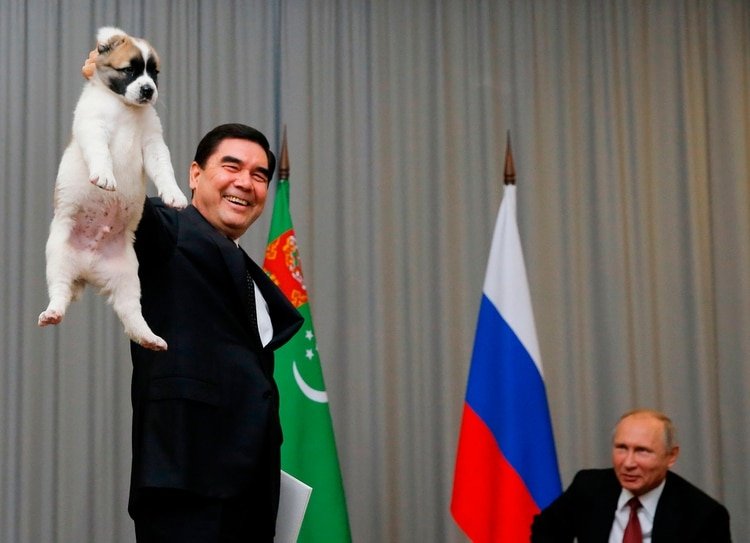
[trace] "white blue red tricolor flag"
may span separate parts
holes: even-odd
[[[528,542],[533,516],[555,499],[562,490],[532,308],[516,217],[516,185],[506,185],[493,237],[480,307],[459,439],[451,509],[454,520],[474,543],[494,542],[505,543]]]

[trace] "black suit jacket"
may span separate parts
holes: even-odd
[[[278,393],[273,377],[273,350],[287,342],[302,325],[302,317],[269,278],[236,244],[213,228],[192,205],[180,212],[165,206],[158,198],[147,200],[136,235],[135,248],[138,255],[144,317],[154,331],[168,342],[167,352],[153,352],[131,343],[132,362],[133,454],[130,507],[132,513],[138,490],[147,487],[185,489],[207,497],[230,497],[250,488],[267,488],[272,500],[278,497],[278,470],[281,436],[278,412]],[[247,269],[267,302],[275,334],[265,349],[250,328],[248,315]]]
[[[572,542],[576,536],[579,543],[607,543],[621,489],[613,469],[597,470],[583,470],[577,473],[571,485],[549,506],[536,516],[533,522],[531,542],[536,543],[553,543]],[[677,474],[668,471],[666,482],[655,513],[651,543],[722,543],[731,541],[729,515],[725,507]]]

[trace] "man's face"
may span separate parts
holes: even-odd
[[[242,139],[224,139],[208,159],[204,170],[194,161],[190,168],[190,187],[193,191],[192,203],[208,222],[231,239],[238,239],[262,213],[268,191],[268,158],[263,148],[255,142]]]
[[[616,475],[622,487],[639,496],[658,486],[665,478],[668,470],[676,461],[679,450],[677,446],[668,451],[666,444],[663,422],[651,415],[645,414],[636,414],[621,420],[615,431],[613,442],[612,459]]]

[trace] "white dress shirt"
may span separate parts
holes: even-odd
[[[267,303],[254,280],[253,282],[255,298],[255,303],[257,315],[257,320],[261,342],[264,347],[270,342],[273,337],[273,328]]]
[[[651,543],[651,539],[655,514],[659,499],[665,486],[666,478],[660,485],[648,492],[638,497],[642,506],[638,511],[638,517],[642,532],[644,543]],[[626,489],[622,489],[617,505],[612,527],[609,538],[609,543],[622,543],[625,529],[629,520],[631,508],[627,503],[634,495]]]
[[[273,328],[268,305],[260,290],[253,279],[254,294],[255,298],[256,315],[259,335],[264,348],[273,338]],[[240,247],[238,239],[233,239],[234,243],[239,247]]]

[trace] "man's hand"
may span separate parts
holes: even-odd
[[[82,67],[81,72],[85,79],[90,79],[94,75],[96,68],[95,61],[98,55],[98,51],[94,48],[89,54]]]

